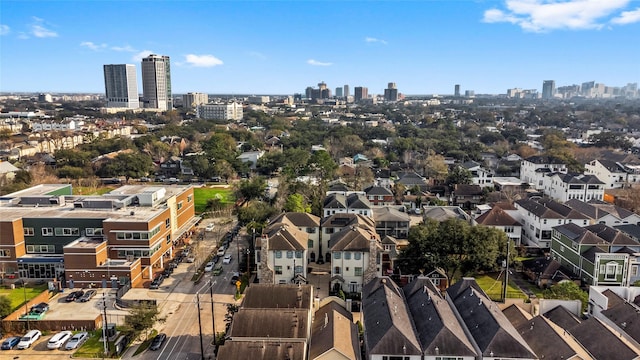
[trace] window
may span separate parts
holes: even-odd
[[[335,266],[337,267],[334,267],[334,274],[340,274],[341,272],[341,268],[339,266]]]
[[[166,236],[166,244],[170,244],[171,242],[171,236],[170,234]]]
[[[334,228],[326,228],[325,231],[326,234],[333,234],[334,232]]]
[[[9,249],[0,249],[0,257],[8,257],[12,256],[9,254],[11,254]]]
[[[314,243],[314,241],[310,239],[308,241],[308,249],[313,249]]]
[[[355,267],[354,270],[354,276],[362,276],[363,274],[363,268],[361,267]]]
[[[564,252],[565,249],[563,245],[560,246],[560,251],[563,252]]]
[[[278,275],[282,275],[282,266],[275,266],[275,274]]]
[[[167,218],[165,221],[165,229],[168,229],[170,226],[171,225],[170,218]]]
[[[296,265],[294,269],[294,274],[302,274],[303,272],[303,267],[300,265]]]
[[[294,254],[293,251],[287,251],[286,255],[287,259],[292,259]]]
[[[578,243],[572,242],[572,249],[574,250],[578,250]]]
[[[193,197],[194,196],[190,195],[187,197],[187,201],[188,203],[192,201]]]
[[[54,232],[56,236],[79,236],[79,228],[56,228],[55,227]]]
[[[94,235],[94,228],[87,228],[85,229],[85,233],[87,236],[91,236]]]
[[[391,250],[391,246],[388,244],[384,244],[383,247],[384,251],[389,251]]]
[[[316,228],[312,227],[308,227],[307,229],[306,227],[306,232],[310,234],[315,234],[316,232]]]
[[[360,260],[362,256],[363,255],[359,252],[355,252],[357,253],[354,253],[354,259],[356,260]]]
[[[605,277],[606,280],[615,280],[616,278],[616,274],[618,271],[618,264],[616,263],[611,262],[606,264]]]
[[[344,255],[344,259],[346,260],[350,260],[351,258],[351,253],[349,252],[345,252]]]
[[[295,252],[295,256],[297,259],[301,259],[302,257],[302,251],[297,251]]]
[[[178,203],[177,206],[177,210],[179,210],[183,207],[183,203],[182,201]]]
[[[334,259],[341,259],[341,253],[339,252],[334,252]]]
[[[53,236],[54,233],[53,228],[48,227],[46,228],[42,228],[42,236]]]
[[[513,233],[514,231],[514,227],[512,226],[505,226],[504,231],[507,233]]]
[[[279,259],[282,258],[282,251],[278,250],[276,251],[275,252],[275,258]]]
[[[635,265],[631,267],[631,276],[634,277],[638,276],[638,268],[640,268],[636,265]]]
[[[34,236],[34,229],[32,228],[26,228],[22,229],[24,230],[24,236]]]

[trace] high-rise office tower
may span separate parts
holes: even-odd
[[[384,90],[384,97],[385,101],[389,101],[394,102],[398,100],[398,90],[395,82],[389,82],[388,85],[387,89]]]
[[[337,87],[335,90],[335,97],[341,98],[342,96],[343,98],[343,88],[341,87]]]
[[[142,59],[142,73],[143,95],[144,107],[159,109],[163,111],[170,110],[173,108],[171,88],[170,61],[169,56],[163,56],[152,54],[147,57]]]
[[[545,99],[552,99],[555,95],[556,88],[555,87],[555,81],[553,80],[545,80],[544,82],[543,80],[542,98]]]
[[[454,96],[456,97],[460,97],[460,85],[458,84],[457,83],[454,87]]]
[[[344,92],[343,91],[344,97],[346,97],[350,96],[350,89],[349,85],[345,85],[343,86]]]
[[[357,102],[361,101],[361,100],[369,98],[368,97],[368,88],[366,87],[355,87],[354,90],[354,101]]]
[[[185,94],[182,96],[183,100],[183,106],[187,109],[193,109],[202,104],[207,104],[208,102],[208,94],[195,92],[192,92]]]
[[[138,92],[136,70],[135,65],[129,64],[109,64],[103,66],[104,71],[105,91],[107,102],[107,107],[112,108],[122,108],[135,109],[139,108],[139,96]]]

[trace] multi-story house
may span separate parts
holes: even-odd
[[[271,223],[286,223],[296,227],[302,232],[307,234],[307,250],[309,258],[309,262],[315,262],[317,258],[322,257],[322,254],[320,246],[320,218],[314,215],[306,213],[289,212],[281,214],[271,221]]]
[[[390,207],[385,207],[381,208],[373,208],[373,217],[375,221],[375,228],[377,233],[382,237],[389,235],[397,239],[407,239],[410,226],[410,216],[406,213]]]
[[[522,243],[527,246],[547,249],[551,247],[552,234],[552,230],[554,226],[570,223],[574,223],[580,226],[587,226],[590,218],[567,206],[553,200],[544,198],[536,200],[528,199],[523,199],[517,200],[514,204],[518,212],[518,218],[516,218],[522,225]]]
[[[570,223],[554,227],[551,251],[552,256],[562,265],[579,276],[585,285],[606,285],[629,286],[629,279],[630,253],[640,251],[640,244],[626,235],[603,224],[598,224],[585,227],[581,227],[573,223]]]
[[[588,203],[577,199],[572,199],[564,203],[568,206],[591,218],[591,223],[598,223],[605,224],[609,226],[617,226],[627,224],[640,224],[640,215],[613,204],[600,201],[592,200]]]
[[[306,282],[308,261],[307,248],[308,235],[297,227],[286,222],[272,223],[265,229],[256,244],[256,261],[258,264],[258,277],[262,283],[273,284],[286,284]]]
[[[0,204],[0,260],[6,276],[27,279],[57,279],[69,287],[87,287],[100,284],[108,285],[105,280],[116,278],[116,283],[142,286],[164,267],[164,263],[173,257],[178,246],[188,241],[192,229],[199,219],[194,214],[193,188],[189,186],[124,186],[100,196],[73,196],[71,185],[39,185],[34,187],[4,196]]]
[[[476,208],[482,202],[484,195],[480,185],[464,184],[456,184],[454,189],[451,194],[452,200],[452,205],[456,205],[468,210]]]
[[[243,119],[243,108],[242,104],[235,102],[231,102],[226,104],[220,103],[201,104],[196,106],[196,114],[199,118],[204,119],[231,120],[239,121]]]
[[[474,220],[474,223],[498,229],[505,232],[509,240],[517,246],[521,246],[521,240],[522,228],[521,224],[500,207],[493,207],[492,209],[486,212]]]
[[[370,202],[367,199],[365,195],[358,193],[352,193],[348,195],[344,195],[339,193],[332,193],[325,198],[323,206],[323,213],[325,217],[335,214],[342,213],[346,213],[357,214],[372,217],[373,215]]]
[[[585,174],[594,175],[605,184],[605,188],[608,189],[624,188],[636,183],[640,182],[640,165],[636,164],[623,164],[616,161],[604,159],[595,159],[586,164],[585,165]]]
[[[362,286],[371,279],[381,275],[381,256],[382,248],[380,238],[373,228],[354,225],[344,228],[340,231],[331,235],[329,245],[332,256],[331,263],[331,288],[335,291],[340,289],[345,292],[356,293],[362,291]]]
[[[544,178],[547,174],[556,172],[565,173],[568,171],[566,165],[559,159],[548,156],[532,156],[521,161],[520,178],[523,182],[533,184],[535,189],[542,190],[544,187]]]
[[[462,167],[467,170],[471,173],[471,184],[479,185],[481,188],[493,186],[493,174],[490,170],[486,169],[478,163],[474,161],[469,161],[461,164]]]
[[[344,213],[336,213],[336,214],[323,218],[321,224],[321,234],[319,254],[324,254],[325,258],[322,260],[327,263],[331,261],[331,255],[329,243],[332,235],[339,232],[346,227],[356,226],[376,229],[375,228],[375,223],[373,218],[371,217],[361,215]],[[322,258],[318,255],[318,259]]]
[[[591,175],[559,173],[551,173],[544,177],[544,193],[550,197],[561,202],[565,202],[571,199],[575,199],[587,201],[593,200],[603,200],[604,196],[604,183],[595,176]]]
[[[371,205],[376,206],[388,206],[393,205],[395,201],[393,192],[389,188],[381,186],[370,186],[364,190],[365,194]]]

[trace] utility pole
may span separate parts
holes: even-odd
[[[198,316],[199,331],[200,341],[201,356],[201,360],[204,360],[204,349],[203,342],[202,327],[200,310],[200,306],[199,293],[196,293],[196,300]]]
[[[106,293],[103,292],[103,360],[107,355],[108,350],[107,337],[107,315],[106,311],[107,307]]]
[[[212,282],[209,279],[210,287],[211,304],[212,322],[213,333],[214,339],[213,338],[214,344],[214,348],[217,344],[217,339],[215,325],[215,316],[214,305],[213,290],[213,286],[215,282],[216,281]]]

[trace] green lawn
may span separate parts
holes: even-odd
[[[195,210],[196,213],[201,213],[205,211],[208,200],[212,198],[220,198],[223,204],[233,204],[235,200],[232,190],[228,188],[212,187],[202,187],[200,188],[194,188],[194,192]]]
[[[27,301],[30,300],[44,291],[47,287],[47,285],[29,286],[28,284],[23,290],[22,286],[16,287],[15,289],[11,289],[8,287],[4,287],[0,288],[0,296],[4,295],[9,297],[11,301],[11,306],[13,310],[18,308],[25,303],[25,294]]]
[[[100,358],[104,350],[104,342],[100,341],[102,334],[102,329],[98,329],[89,332],[90,336],[88,340],[75,352],[74,357],[91,358]],[[111,346],[110,342],[108,345]]]
[[[497,301],[502,300],[503,276],[496,280],[498,273],[492,274],[477,276],[475,279],[478,284],[492,300]],[[507,290],[507,298],[518,298],[527,299],[527,297],[524,293],[519,290],[517,286],[510,281]]]

